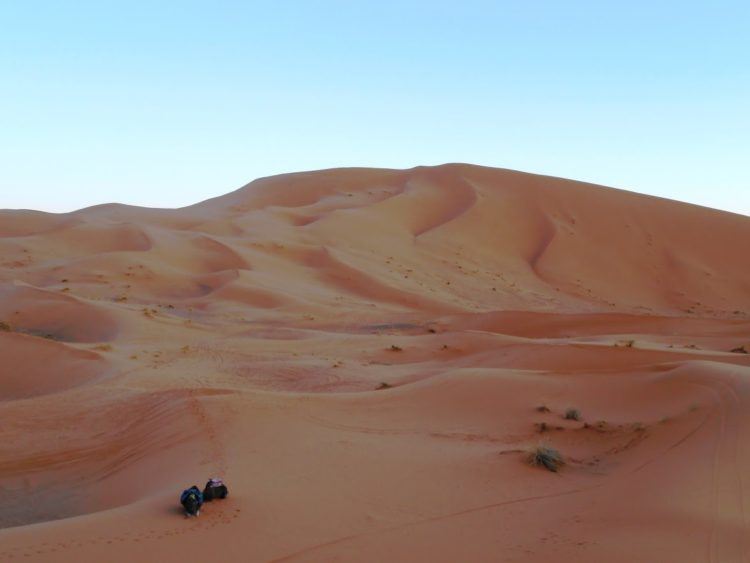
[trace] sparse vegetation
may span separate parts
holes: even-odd
[[[545,405],[541,405],[537,407],[536,406],[536,411],[542,413],[549,413],[550,411],[550,409]]]
[[[378,390],[389,389],[393,387],[391,384],[385,382],[381,382],[376,388],[376,390]]]
[[[390,350],[391,351],[397,352],[401,352],[402,350],[402,348],[396,345],[391,345]]]
[[[616,342],[615,342],[614,346],[617,347],[623,347],[630,348],[634,347],[635,341],[631,339],[627,340],[620,340]]]
[[[542,467],[552,472],[558,472],[565,462],[561,454],[555,449],[548,446],[539,445],[530,451],[527,456],[527,463],[532,466],[538,467]]]
[[[109,344],[101,344],[93,347],[94,350],[101,351],[110,351],[114,348]]]
[[[749,353],[747,349],[743,345],[735,348],[731,350],[732,353],[736,353],[747,354]]]
[[[3,321],[0,321],[0,332],[10,332],[11,330],[11,326],[7,323]]]
[[[550,430],[549,425],[545,422],[535,423],[536,428],[539,433],[544,433]]]
[[[581,414],[579,410],[575,408],[569,408],[565,411],[564,416],[565,420],[573,420],[577,421],[581,420]]]

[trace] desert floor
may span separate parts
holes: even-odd
[[[424,561],[727,562],[750,561],[750,353],[750,218],[573,181],[464,165],[404,170],[342,169],[264,178],[222,197],[177,210],[104,205],[60,215],[0,210],[0,561]],[[206,504],[199,518],[185,519],[177,502],[181,490],[218,474],[230,487],[230,498]],[[556,473],[526,464],[528,452],[541,445],[558,449],[567,463]]]

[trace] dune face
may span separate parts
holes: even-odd
[[[340,169],[260,179],[230,194],[174,211],[107,204],[62,215],[7,210],[0,212],[0,488],[0,560],[77,561],[191,560],[256,561],[741,561],[750,559],[748,534],[750,394],[750,269],[742,251],[750,242],[750,218],[568,180],[465,165],[404,170]],[[215,475],[225,477],[231,497],[206,505],[199,519],[185,520],[176,506],[180,490]],[[559,451],[565,463],[557,473],[527,464],[527,453],[540,444]]]
[[[0,351],[3,361],[0,371],[0,401],[31,397],[65,390],[96,379],[105,375],[107,371],[107,362],[94,352],[72,348],[41,338],[35,338],[3,331],[0,335]]]

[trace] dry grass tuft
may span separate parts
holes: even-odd
[[[550,429],[549,425],[545,422],[535,423],[536,428],[539,433],[544,433],[550,430]]]
[[[536,467],[542,467],[552,472],[558,472],[565,462],[561,454],[556,449],[546,446],[541,445],[537,446],[528,453],[526,461],[530,465]]]

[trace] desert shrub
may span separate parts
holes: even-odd
[[[388,389],[394,387],[390,384],[385,382],[381,382],[377,387],[376,389],[379,390]]]
[[[564,418],[567,420],[572,420],[579,421],[581,418],[581,414],[579,410],[575,408],[569,408],[565,411]]]
[[[398,352],[402,351],[402,348],[396,345],[391,345],[390,350],[393,351]]]
[[[11,330],[11,328],[9,324],[3,321],[0,321],[0,332],[10,332]]]
[[[748,354],[748,350],[743,345],[735,348],[730,351],[733,353],[737,353]]]
[[[527,456],[527,463],[532,466],[538,467],[542,467],[552,472],[557,472],[565,463],[561,454],[555,449],[548,446],[539,445],[530,451]]]
[[[536,411],[542,413],[549,413],[550,411],[550,409],[545,405],[541,405],[537,407],[536,406]]]

